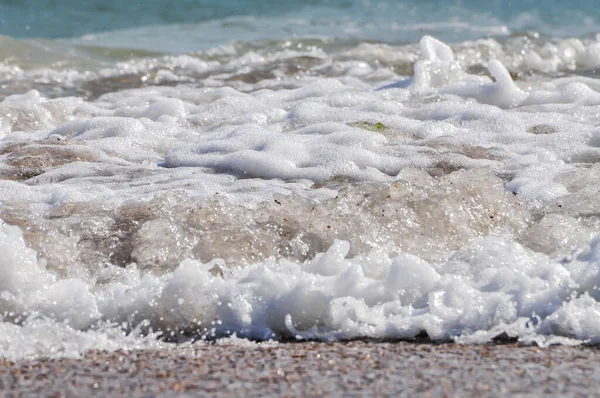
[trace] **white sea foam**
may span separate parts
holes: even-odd
[[[599,341],[598,306],[600,175],[599,84],[585,76],[552,77],[546,73],[589,67],[597,61],[597,42],[572,39],[540,43],[530,40],[525,53],[516,51],[518,39],[502,43],[489,39],[450,46],[425,36],[418,47],[365,44],[349,49],[241,50],[238,46],[212,53],[210,60],[188,55],[151,58],[101,68],[60,81],[61,89],[88,92],[87,99],[50,95],[35,89],[0,102],[0,215],[5,222],[0,226],[0,355],[5,357],[77,355],[89,349],[113,349],[158,344],[151,330],[175,340],[190,336],[217,337],[230,334],[258,339],[412,338],[425,332],[432,339],[484,343],[501,334],[540,344]],[[2,77],[34,81],[28,88],[35,88],[43,71],[1,67]],[[49,69],[56,82],[64,71]],[[22,352],[15,348],[22,341],[30,341]]]
[[[598,245],[598,240],[594,240],[568,261],[556,262],[544,255],[525,249],[519,244],[496,238],[481,239],[459,250],[445,262],[434,265],[407,253],[390,259],[387,254],[375,251],[347,259],[348,242],[336,241],[328,251],[305,263],[296,263],[283,259],[245,267],[229,269],[220,277],[211,273],[214,263],[203,264],[192,260],[183,261],[172,273],[159,277],[143,276],[136,268],[104,270],[106,281],[95,284],[78,279],[53,280],[25,247],[19,232],[13,227],[2,226],[3,238],[21,257],[4,263],[4,272],[14,284],[3,291],[3,307],[9,311],[7,321],[17,313],[23,326],[17,327],[3,324],[3,355],[14,356],[13,343],[25,333],[33,340],[44,339],[41,354],[61,354],[61,341],[71,335],[84,336],[72,342],[78,349],[118,347],[104,327],[86,337],[72,329],[88,328],[98,319],[132,323],[150,318],[150,326],[164,330],[198,330],[211,337],[235,332],[240,336],[262,339],[287,337],[329,339],[361,337],[390,338],[411,338],[424,331],[432,339],[470,339],[488,340],[502,333],[524,339],[531,339],[538,334],[538,343],[548,333],[596,342],[599,334],[597,323],[589,319],[597,311]],[[65,323],[51,335],[36,336],[37,321],[48,317]],[[36,315],[25,319],[23,311]]]

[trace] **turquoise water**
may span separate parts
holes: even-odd
[[[148,50],[182,52],[205,49],[235,41],[250,41],[300,37],[312,37],[379,41],[397,44],[416,41],[425,34],[431,34],[447,41],[459,41],[490,36],[501,36],[533,31],[549,36],[588,36],[600,30],[600,12],[595,1],[497,1],[482,2],[474,0],[427,1],[314,0],[298,2],[266,0],[260,1],[222,0],[138,1],[130,2],[93,0],[77,1],[24,0],[20,1],[3,1],[0,5],[0,34],[16,38],[80,38],[111,47],[142,48]]]

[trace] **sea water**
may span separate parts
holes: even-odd
[[[164,348],[174,342],[234,336],[256,340],[428,339],[478,344],[507,337],[538,345],[600,343],[600,81],[595,77],[600,63],[600,14],[594,2],[474,1],[187,1],[173,2],[3,2],[0,6],[0,339],[0,356],[11,359],[81,355],[92,349]]]

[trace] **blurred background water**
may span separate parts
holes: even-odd
[[[490,36],[501,36],[533,31],[542,35],[557,37],[571,36],[584,37],[594,34],[600,28],[600,12],[595,1],[587,0],[566,2],[558,0],[489,1],[465,0],[411,0],[403,1],[381,0],[316,0],[294,1],[256,0],[155,0],[131,2],[95,0],[73,1],[61,0],[5,0],[0,3],[0,34],[16,38],[54,38],[69,39],[70,43],[80,41],[111,47],[133,48],[165,52],[186,52],[206,49],[233,41],[249,41],[312,37],[348,40],[367,40],[399,44],[416,41],[425,34],[431,34],[445,41],[460,41]]]

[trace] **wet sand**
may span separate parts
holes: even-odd
[[[108,353],[102,352],[88,353],[83,359],[64,359],[12,362],[0,361],[0,391],[6,396],[66,396],[117,396],[140,397],[164,396],[381,396],[590,396],[600,392],[600,350],[596,347],[556,347],[542,348],[505,345],[468,346],[453,344],[381,343],[355,341],[346,343],[326,343],[244,344],[197,344],[184,351],[141,351]]]

